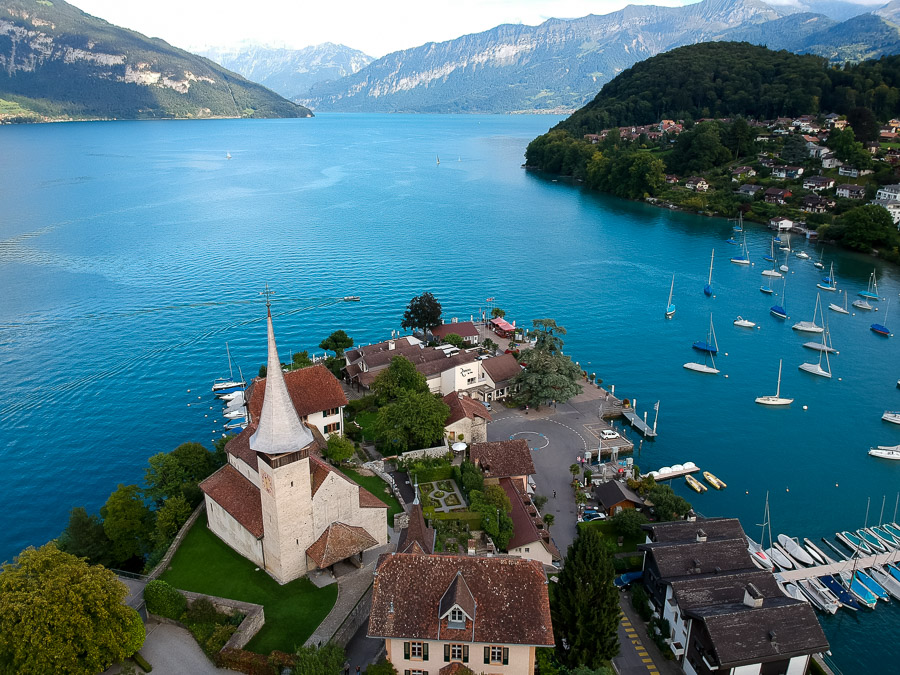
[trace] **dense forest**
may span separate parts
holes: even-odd
[[[826,112],[845,114],[857,106],[869,106],[880,120],[897,115],[900,102],[900,56],[892,56],[842,67],[831,67],[825,58],[772,50],[746,43],[714,42],[682,47],[643,61],[624,71],[604,86],[593,100],[557,126],[577,136],[619,126],[652,124],[662,119],[691,119],[740,116],[763,119]]]
[[[163,41],[115,26],[87,14],[61,0],[4,0],[0,5],[0,17],[11,25],[0,36],[0,98],[27,111],[48,117],[154,118],[227,116],[232,117],[303,117],[311,114],[308,109],[290,102],[267,89],[223,68],[209,60],[178,49]],[[12,119],[28,119],[28,112]],[[157,72],[157,82],[146,80]]]

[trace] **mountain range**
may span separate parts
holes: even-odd
[[[311,111],[206,59],[91,16],[62,0],[1,0],[0,5],[0,120],[26,121],[44,119],[125,118],[288,117],[309,117]]]
[[[255,45],[210,49],[198,53],[221,65],[288,98],[298,98],[305,94],[311,86],[320,82],[336,80],[356,73],[373,61],[372,57],[343,45],[325,43],[298,50],[275,48]]]
[[[769,5],[759,0],[704,0],[683,7],[629,6],[610,14],[567,20],[551,19],[537,26],[502,25],[483,32],[388,54],[348,77],[312,85],[307,95],[296,100],[316,110],[350,112],[499,112],[572,110],[590,100],[605,83],[636,62],[677,47],[708,41],[744,41],[802,53],[822,55],[835,61],[858,60],[900,52],[900,0],[873,11],[864,6],[833,0],[820,5],[836,17],[849,17],[842,21],[807,9],[820,7],[819,1],[789,5]]]

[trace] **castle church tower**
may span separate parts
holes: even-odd
[[[280,583],[285,583],[305,574],[308,568],[306,549],[315,541],[313,523],[312,492],[309,454],[314,444],[312,433],[301,421],[292,403],[285,381],[277,351],[272,322],[270,303],[267,302],[268,354],[265,394],[257,428],[250,438],[250,448],[257,453],[264,535],[262,542],[266,570]]]

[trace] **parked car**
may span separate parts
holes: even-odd
[[[485,401],[481,401],[482,404],[488,411],[492,411],[492,407],[490,402]]]
[[[581,519],[585,522],[590,522],[594,520],[605,520],[606,518],[605,514],[597,512],[593,513],[585,513]]]
[[[602,439],[614,439],[620,437],[619,433],[611,429],[605,429],[607,430],[602,430],[600,434]]]

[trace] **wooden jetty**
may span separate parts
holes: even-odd
[[[682,477],[702,471],[700,467],[694,466],[668,473],[655,476],[655,481],[659,482]],[[650,475],[649,472],[646,474],[641,474],[642,478]]]
[[[891,563],[900,561],[900,550],[894,550],[890,552],[860,558],[856,560],[846,560],[831,564],[808,567],[778,572],[784,582],[788,582],[822,576],[837,574],[841,572],[852,572],[855,567],[862,570],[877,564]]]
[[[643,419],[639,417],[634,409],[629,407],[629,408],[622,408],[622,414],[631,425],[640,433],[647,438],[654,438],[657,436],[657,432]]]

